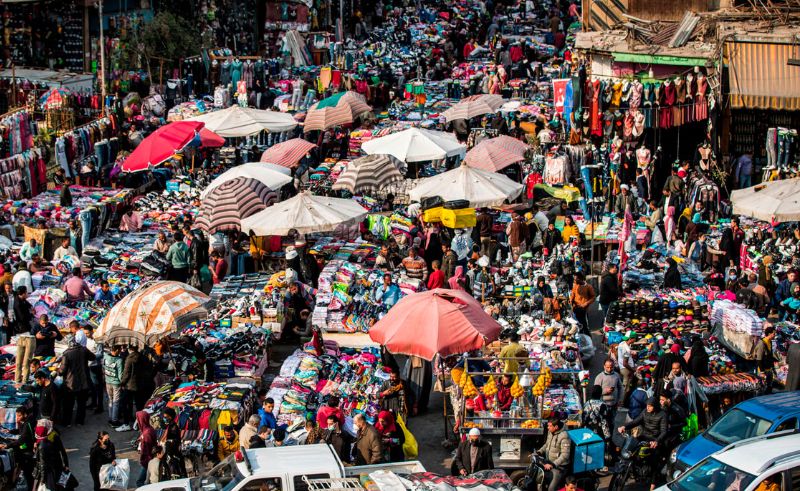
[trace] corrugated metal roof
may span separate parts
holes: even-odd
[[[698,23],[700,19],[700,16],[691,11],[687,11],[674,34],[668,44],[671,47],[680,47],[686,44]]]
[[[737,42],[726,43],[729,67],[730,103],[733,108],[788,110],[800,110],[800,67],[788,65],[788,59],[800,57],[800,49],[792,44]]]

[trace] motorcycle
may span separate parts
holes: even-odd
[[[524,491],[546,491],[553,477],[553,473],[549,470],[545,470],[544,466],[548,461],[534,452],[531,457],[531,461],[525,472],[525,476],[517,485]],[[573,475],[577,480],[577,484],[578,488],[586,491],[595,491],[599,489],[599,475],[592,471]]]
[[[613,476],[608,488],[609,491],[622,491],[625,487],[626,483],[631,479],[640,484],[649,484],[653,470],[652,465],[652,458],[653,454],[656,450],[650,447],[648,442],[640,441],[630,435],[626,435],[625,439],[620,451],[620,459],[613,471]]]

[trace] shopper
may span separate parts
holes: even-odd
[[[131,431],[131,423],[133,418],[134,406],[138,391],[138,370],[141,356],[137,345],[130,345],[128,348],[128,354],[125,360],[120,385],[122,389],[120,408],[120,420],[123,424],[115,429],[120,432]]]
[[[170,264],[170,268],[168,274],[168,279],[185,283],[187,282],[189,277],[190,257],[189,248],[183,240],[183,233],[177,232],[174,235],[174,241],[167,252],[166,257]]]
[[[610,304],[619,299],[621,295],[621,290],[619,286],[618,269],[617,265],[612,263],[608,267],[606,273],[603,274],[600,281],[599,303],[604,319],[607,314]]]
[[[169,479],[169,475],[165,468],[164,461],[166,454],[164,447],[160,445],[156,445],[152,450],[151,457],[146,468],[146,481],[142,484],[136,483],[140,487],[145,484],[155,484]]]
[[[322,441],[323,431],[316,423],[316,420],[312,417],[308,417],[305,424],[306,438],[304,444],[308,445],[320,443]]]
[[[63,489],[57,485],[63,471],[69,471],[69,463],[67,454],[59,434],[53,428],[53,421],[46,419],[40,419],[35,429],[36,443],[36,465],[34,469],[34,490],[44,486],[49,490]]]
[[[323,441],[332,447],[342,461],[348,464],[351,460],[350,450],[352,443],[352,438],[349,433],[342,431],[341,426],[341,419],[334,414],[327,416],[325,433],[323,435]]]
[[[401,462],[405,460],[403,448],[405,441],[404,433],[395,420],[395,416],[392,412],[384,410],[379,413],[377,422],[375,427],[380,435],[384,454],[384,461],[389,462]]]
[[[603,401],[609,408],[613,414],[616,410],[617,406],[622,402],[623,392],[623,388],[620,375],[614,369],[614,364],[612,360],[608,359],[604,362],[603,371],[596,376],[593,384],[602,388],[602,395]]]
[[[381,462],[383,458],[383,448],[381,438],[379,433],[375,427],[367,422],[363,414],[358,413],[353,419],[357,434],[355,439],[353,452],[355,465],[362,465],[377,464]]]
[[[13,277],[12,282],[13,289],[18,292],[20,291],[20,287],[24,286],[29,294],[31,292],[35,289],[33,287],[31,274],[26,263],[22,262],[17,265],[17,270]]]
[[[139,462],[141,466],[141,470],[136,482],[137,487],[143,486],[147,477],[150,461],[157,452],[156,448],[158,443],[156,431],[152,426],[150,422],[151,414],[144,410],[141,410],[136,413],[136,417],[140,433],[139,440],[139,451],[140,455]]]
[[[342,411],[339,407],[340,401],[339,397],[334,395],[330,395],[325,405],[320,407],[317,412],[317,422],[319,427],[323,429],[328,429],[327,423],[330,416],[336,416],[338,421],[344,421],[344,415]]]
[[[105,431],[99,431],[96,439],[92,445],[89,454],[89,468],[94,484],[94,491],[100,491],[101,487],[100,470],[103,465],[109,464],[116,465],[116,459],[115,444],[111,442],[109,434]]]
[[[26,408],[22,407],[17,407],[15,413],[16,430],[11,433],[17,433],[18,437],[7,444],[0,444],[0,449],[4,450],[10,449],[20,473],[24,477],[28,491],[32,491],[34,482],[33,473],[35,463],[34,458],[35,438],[32,417]]]
[[[243,426],[239,433],[239,437],[240,447],[246,450],[250,448],[250,441],[253,436],[258,434],[258,430],[260,422],[260,418],[258,414],[251,414],[247,421]]]
[[[34,376],[35,382],[39,389],[39,396],[38,405],[40,417],[54,422],[59,418],[61,409],[61,402],[60,393],[57,386],[53,384],[48,372],[44,370],[38,370]]]
[[[95,355],[86,348],[80,345],[73,339],[67,349],[63,354],[58,372],[63,378],[64,392],[62,412],[63,416],[63,422],[68,429],[72,425],[73,407],[77,404],[77,409],[74,422],[79,426],[83,426],[85,419],[86,406],[89,389],[88,372],[88,362],[95,359]]]
[[[574,274],[574,284],[571,292],[570,299],[573,308],[573,312],[575,317],[581,325],[581,332],[590,336],[589,324],[587,314],[590,307],[595,301],[595,292],[593,287],[585,281],[585,276],[579,272]]]
[[[120,407],[122,396],[122,380],[124,361],[120,355],[122,349],[117,344],[111,347],[110,353],[103,357],[103,371],[108,399],[108,408],[109,424],[115,427],[121,426],[120,417]]]

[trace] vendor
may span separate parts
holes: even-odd
[[[428,276],[428,269],[424,259],[418,255],[417,247],[411,246],[413,247],[409,247],[408,256],[402,260],[402,265],[408,277],[413,279],[417,279],[422,281],[426,281]]]
[[[84,301],[87,297],[92,298],[94,293],[84,279],[81,268],[77,267],[72,269],[72,275],[64,284],[62,290],[67,293],[67,301]]]
[[[54,251],[53,259],[53,263],[61,261],[64,257],[69,256],[78,257],[78,254],[74,247],[70,244],[70,240],[68,237],[61,240],[61,246]]]
[[[33,355],[38,358],[45,358],[55,356],[55,341],[63,338],[56,326],[50,322],[48,315],[44,314],[39,317],[38,324],[31,329],[31,333],[36,339],[36,347]]]
[[[567,215],[565,218],[564,225],[562,231],[562,241],[566,244],[571,242],[573,238],[577,238],[580,243],[580,233],[578,228],[571,216]]]
[[[95,302],[114,302],[114,295],[110,288],[109,282],[106,280],[102,280],[100,284],[100,288],[96,292],[94,298]]]
[[[376,303],[390,308],[398,302],[401,296],[400,288],[392,282],[392,275],[386,272],[383,276],[383,283],[376,288],[373,294]]]
[[[511,393],[511,387],[513,383],[512,375],[507,373],[506,373],[501,376],[500,383],[497,390],[497,399],[499,408],[501,411],[505,411],[509,410],[514,399]]]
[[[20,250],[20,257],[23,261],[27,262],[31,260],[34,254],[41,255],[42,251],[42,247],[38,244],[36,239],[32,238],[27,242],[25,242],[22,246]]]
[[[397,371],[393,370],[389,372],[389,378],[381,386],[379,394],[380,398],[381,408],[385,410],[391,411],[395,414],[407,419],[409,405],[408,396],[409,392],[405,382],[400,378],[400,374]],[[384,370],[388,370],[386,367]]]
[[[504,373],[509,374],[513,374],[520,371],[520,363],[527,364],[528,356],[528,352],[519,344],[520,338],[519,334],[515,331],[512,331],[508,336],[509,344],[504,347],[500,352],[499,356],[504,365]]]
[[[162,254],[166,255],[170,247],[171,243],[167,238],[167,236],[165,232],[162,231],[158,233],[157,238],[154,243],[154,250]]]
[[[142,226],[142,219],[139,213],[134,210],[133,208],[129,208],[126,213],[122,216],[119,229],[122,231],[133,232],[137,232],[141,230]]]

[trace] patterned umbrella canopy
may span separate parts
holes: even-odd
[[[95,334],[95,338],[102,341],[108,346],[119,344],[153,345],[160,339],[183,328],[186,324],[205,317],[208,313],[204,306],[210,298],[198,290],[183,283],[172,281],[158,281],[140,288],[126,296],[109,311]]]
[[[265,209],[276,201],[278,197],[274,191],[257,179],[245,177],[238,177],[222,183],[210,191],[204,198],[197,221],[198,227],[210,233],[229,230],[240,230],[242,220]]]
[[[351,123],[359,116],[372,110],[362,95],[352,91],[338,93],[315,104],[309,109],[304,122],[304,131],[322,130],[341,125]]]
[[[474,100],[465,100],[460,101],[453,106],[442,113],[444,115],[447,122],[459,119],[468,119],[485,114],[493,113],[496,111],[485,101],[480,99]]]
[[[300,160],[311,150],[318,146],[301,138],[294,138],[277,144],[267,149],[260,158],[260,162],[271,163],[290,168],[298,165]]]
[[[334,231],[339,225],[356,223],[367,215],[367,211],[353,200],[313,195],[307,192],[303,192],[270,208],[242,220],[242,232],[263,236],[276,235],[283,236],[294,230],[302,234]]]
[[[39,98],[39,105],[45,109],[67,105],[68,101],[67,97],[73,93],[65,88],[58,87],[51,89]]]
[[[481,169],[493,172],[499,171],[511,164],[525,160],[524,155],[528,146],[516,139],[504,135],[495,138],[483,140],[468,152],[464,162],[475,168]]]
[[[291,172],[288,168],[281,167],[270,164],[258,162],[252,162],[233,167],[216,178],[205,188],[201,194],[201,198],[205,199],[208,194],[215,188],[224,183],[240,177],[256,179],[272,190],[277,190],[292,181]]]
[[[466,101],[468,102],[473,101],[481,101],[489,105],[492,109],[494,111],[498,110],[505,102],[505,101],[501,95],[493,94],[479,94],[464,98],[461,102]]]
[[[383,187],[392,183],[402,181],[403,177],[394,158],[387,155],[369,155],[352,161],[331,188],[335,190],[342,189],[357,194],[376,191]]]

